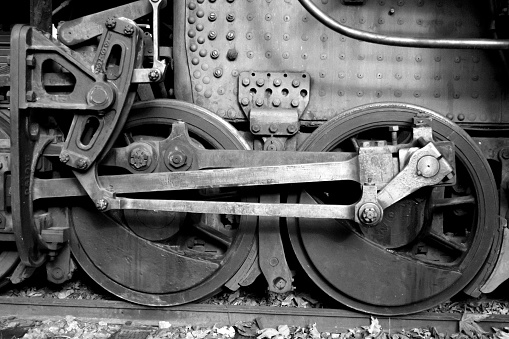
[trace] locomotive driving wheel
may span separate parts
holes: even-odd
[[[154,306],[168,306],[186,303],[209,296],[217,292],[241,267],[254,243],[257,218],[253,217],[130,210],[102,214],[91,206],[72,208],[73,228],[71,246],[76,259],[88,274],[103,287],[115,295],[132,302]],[[249,149],[248,145],[233,127],[208,111],[188,103],[171,100],[157,100],[135,104],[131,111],[118,146],[140,141],[153,142],[167,139],[171,132],[172,124],[180,120],[186,123],[190,138],[196,147],[212,149]],[[128,196],[156,199],[222,199],[226,197],[247,201],[235,190],[196,190],[180,192],[164,192],[156,194],[136,194]],[[142,169],[149,159],[138,151],[132,150],[130,162],[134,168]],[[113,174],[112,169],[99,166],[99,173]],[[175,170],[186,170],[185,166],[175,166]],[[151,154],[151,161],[156,161],[155,155]]]
[[[435,141],[448,140],[454,142],[456,159],[456,183],[451,186],[425,187],[386,209],[382,222],[371,228],[363,227],[351,221],[328,219],[301,219],[291,218],[287,220],[291,244],[301,265],[317,286],[334,299],[355,309],[376,314],[396,315],[417,312],[434,306],[460,292],[480,271],[488,256],[492,242],[496,244],[498,207],[496,186],[489,165],[470,137],[458,126],[432,111],[411,105],[389,103],[361,106],[339,115],[317,129],[300,148],[304,151],[356,151],[353,147],[361,140],[386,140],[390,143],[406,143],[411,140],[413,119],[420,112],[432,117],[433,134]],[[349,182],[330,185],[313,185],[289,197],[288,202],[319,204],[328,203],[351,204],[359,199],[361,187],[358,183]]]
[[[20,260],[17,252],[15,243],[10,241],[0,242],[0,288],[9,283],[9,277],[11,273],[18,264]],[[10,149],[10,131],[9,114],[7,110],[0,109],[0,153],[9,153]],[[12,233],[12,222],[8,222],[10,217],[4,209],[0,218],[0,235]],[[9,168],[2,162],[0,169],[0,179],[5,181],[5,177],[4,179],[5,171]]]

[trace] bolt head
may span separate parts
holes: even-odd
[[[281,100],[277,98],[275,99],[274,99],[272,103],[274,107],[279,107],[281,103]]]
[[[297,107],[299,106],[299,100],[295,99],[294,98],[291,102],[292,107],[296,108]]]
[[[261,87],[265,84],[265,80],[262,78],[258,78],[256,82],[257,86]]]
[[[256,99],[256,106],[260,107],[263,106],[264,102],[264,100],[260,98],[258,99]]]
[[[296,79],[295,78],[292,82],[292,86],[296,88],[300,86],[300,81]]]
[[[129,165],[136,170],[143,170],[148,167],[151,161],[150,160],[150,155],[146,148],[140,147],[136,147],[131,150]]]
[[[274,86],[279,87],[282,83],[281,79],[277,78],[273,81]]]
[[[243,106],[248,106],[249,104],[249,99],[247,97],[243,97],[245,98],[242,98],[241,103]]]
[[[108,18],[105,23],[105,24],[108,29],[112,29],[115,28],[116,24],[116,22],[115,18]]]
[[[96,207],[99,211],[103,211],[107,209],[108,205],[108,202],[104,199],[99,199],[96,203]]]
[[[508,148],[504,148],[500,153],[501,157],[506,160],[509,159],[509,150]]]
[[[30,90],[26,92],[26,101],[28,102],[32,102],[36,101],[36,96],[35,92]]]
[[[124,29],[124,34],[130,36],[128,35],[132,35],[134,32],[134,27],[131,25],[126,25],[126,27]]]
[[[297,126],[296,126],[293,124],[292,124],[288,126],[287,129],[288,133],[293,134],[297,132]]]
[[[169,163],[172,167],[177,168],[179,168],[185,165],[187,160],[187,155],[181,151],[177,150],[170,152],[170,153],[168,157]]]
[[[257,124],[253,124],[251,127],[251,131],[254,133],[256,133],[260,132],[261,129],[259,125]]]
[[[65,163],[67,163],[70,159],[70,155],[68,153],[64,152],[60,154],[59,157],[60,162]]]
[[[248,86],[250,83],[250,79],[248,78],[243,78],[242,81],[243,86]]]
[[[272,133],[276,133],[278,130],[278,129],[277,125],[273,124],[272,123],[269,127],[269,131]]]
[[[79,159],[78,159],[77,163],[77,167],[80,169],[86,169],[88,166],[88,161],[85,159],[81,158]]]
[[[154,82],[155,81],[159,80],[161,75],[160,71],[157,69],[153,69],[151,70],[150,71],[148,75],[149,79],[149,80]]]

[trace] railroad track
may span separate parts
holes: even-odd
[[[237,323],[252,321],[256,319],[266,327],[276,327],[283,324],[291,326],[305,326],[316,323],[316,327],[321,331],[334,332],[345,332],[352,328],[369,325],[371,320],[370,315],[347,310],[331,309],[320,309],[273,307],[256,307],[221,305],[195,304],[172,307],[154,308],[137,305],[121,301],[93,300],[65,300],[38,298],[0,297],[0,317],[14,317],[24,319],[41,319],[70,316],[82,319],[96,319],[113,323],[123,324],[128,321],[139,324],[157,326],[161,320],[170,323],[174,326],[194,325],[199,326],[232,326]],[[459,333],[459,323],[463,314],[455,313],[428,313],[424,312],[412,315],[395,317],[377,317],[384,331],[391,333],[406,329],[435,327],[439,333]],[[490,331],[494,328],[502,328],[509,324],[509,315],[490,315],[477,322],[485,331]]]

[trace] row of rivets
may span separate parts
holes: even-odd
[[[428,79],[434,79],[432,80],[438,81],[442,80],[442,76],[440,75],[436,75],[431,78]],[[346,78],[346,73],[342,72],[338,72],[338,78],[342,79]],[[383,73],[376,73],[374,78],[380,79],[384,78]],[[421,80],[422,78],[421,74],[417,73],[413,76],[415,80]],[[404,77],[399,73],[395,73],[394,76],[396,79],[400,80]],[[471,78],[472,81],[477,81],[481,78],[477,75],[473,75]],[[364,79],[364,74],[362,73],[356,73],[356,77],[360,79]],[[453,78],[456,82],[457,81],[461,80],[461,76],[459,75],[454,75]]]
[[[423,93],[419,91],[415,91],[411,94],[416,98],[421,98],[423,95]],[[441,92],[437,90],[432,93],[433,98],[439,98],[442,96]],[[403,92],[399,90],[394,90],[394,97],[401,97],[403,94]],[[359,97],[365,96],[365,92],[361,90],[354,92]],[[457,99],[462,97],[461,93],[456,92],[452,96],[452,98]],[[478,99],[480,96],[478,92],[471,93],[471,98]],[[375,96],[379,98],[383,96],[383,92],[379,90],[375,92]],[[492,92],[488,95],[491,100],[497,97],[497,93]],[[340,90],[336,93],[340,96],[344,96],[346,91]],[[326,95],[325,89],[318,92],[321,97]]]

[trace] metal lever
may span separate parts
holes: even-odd
[[[166,0],[149,0],[152,7],[153,17],[153,64],[151,69],[135,69],[133,74],[132,83],[140,83],[159,82],[163,80],[164,72],[166,68],[166,64],[163,60],[159,60],[159,11],[160,7],[164,7],[166,4]]]

